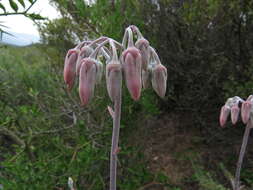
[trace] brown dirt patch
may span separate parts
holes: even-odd
[[[182,190],[200,190],[198,182],[193,180],[194,171],[192,161],[199,160],[199,163],[206,171],[211,172],[218,181],[227,187],[231,186],[220,169],[218,164],[224,163],[228,170],[232,172],[234,171],[241,143],[243,130],[237,128],[223,129],[219,129],[217,121],[210,121],[210,123],[206,120],[207,123],[204,130],[202,130],[198,127],[194,126],[194,116],[190,113],[168,114],[153,118],[140,122],[141,126],[136,133],[133,142],[137,142],[139,146],[143,146],[145,155],[148,161],[148,169],[154,173],[162,173],[169,177],[169,184],[179,188]],[[170,190],[170,188],[154,182],[148,185],[142,190],[161,190]],[[253,158],[253,151],[248,151],[247,154],[249,157],[249,153]],[[249,164],[244,167],[251,167]],[[245,163],[248,162],[246,157]],[[248,146],[252,146],[251,142]]]

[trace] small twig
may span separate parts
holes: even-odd
[[[30,134],[24,134],[20,133],[20,136],[23,137],[31,136],[31,138],[34,138],[36,136],[48,134],[51,134],[61,132],[61,131],[70,129],[74,127],[76,125],[72,124],[71,125],[57,129],[44,131],[37,132],[33,132]],[[1,133],[1,129],[0,131]]]
[[[89,142],[84,143],[83,145],[79,146],[76,147],[71,159],[70,164],[74,161],[79,150],[86,146],[88,143]]]
[[[31,4],[25,11],[25,13],[27,13],[37,1],[38,0],[34,0]]]
[[[25,151],[25,148],[24,148],[16,154],[10,159],[8,161],[9,163],[15,161],[18,157],[19,156]]]
[[[17,15],[25,15],[26,14],[25,11],[21,11],[23,12],[15,12],[5,13],[1,13],[0,16],[4,16]]]
[[[2,134],[8,137],[12,140],[17,144],[23,146],[21,147],[25,147],[25,144],[23,140],[19,138],[16,134],[9,130],[5,128],[0,128],[0,134]]]
[[[222,163],[221,162],[220,167],[223,172],[225,176],[231,183],[232,185],[234,182],[234,178],[232,174],[228,171]]]
[[[33,133],[33,136],[41,135],[46,134],[58,133],[58,132],[69,129],[74,127],[74,124],[71,125],[66,127],[59,128],[61,129],[50,130],[46,131],[38,132]]]

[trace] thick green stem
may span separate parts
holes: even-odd
[[[120,127],[121,109],[121,89],[120,87],[118,95],[115,99],[114,104],[114,108],[113,125],[112,144],[111,148],[110,163],[110,190],[116,190],[116,185],[117,167],[117,154],[119,150],[118,147],[119,135]],[[121,81],[122,80],[118,81],[121,82]]]
[[[248,122],[244,133],[243,140],[241,147],[239,158],[237,163],[237,167],[235,177],[234,186],[234,190],[240,190],[240,174],[243,161],[243,160],[245,153],[248,141],[248,136],[249,138],[250,131],[252,127],[251,118]]]

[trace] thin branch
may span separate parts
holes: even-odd
[[[21,146],[25,146],[25,144],[23,140],[19,138],[16,134],[9,130],[5,128],[1,128],[0,131],[0,136],[1,134],[6,136],[8,137],[17,144]]]
[[[15,12],[5,13],[1,13],[0,16],[4,16],[15,15],[24,15],[27,13],[24,11],[22,12]]]
[[[31,4],[25,11],[25,13],[27,13],[37,1],[38,0],[34,0]]]
[[[61,131],[70,129],[74,127],[74,124],[71,125],[66,127],[63,127],[59,129],[44,131],[38,132],[34,132],[32,135],[32,137],[40,135],[51,134],[61,132]],[[27,136],[29,135],[25,135],[23,136]]]

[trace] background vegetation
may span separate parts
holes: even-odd
[[[101,0],[91,3],[80,0],[50,0],[62,14],[62,18],[39,24],[43,44],[23,48],[0,46],[0,183],[7,189],[67,189],[67,180],[70,175],[79,189],[89,189],[96,190],[107,189],[108,183],[109,154],[112,123],[106,108],[110,102],[103,84],[96,91],[96,97],[87,108],[81,108],[76,90],[67,94],[62,78],[63,60],[67,50],[83,39],[104,35],[112,37],[120,41],[125,27],[131,24],[137,25],[146,37],[157,50],[163,63],[168,67],[168,90],[165,99],[160,100],[152,90],[145,90],[140,102],[133,102],[124,88],[123,97],[123,112],[119,160],[119,189],[128,190],[141,189],[198,190],[219,190],[230,189],[229,176],[234,172],[244,128],[240,125],[221,130],[218,125],[218,117],[221,106],[228,97],[238,95],[245,98],[252,93],[253,81],[252,75],[253,53],[253,1],[243,1],[196,0],[188,1],[164,0],[157,1],[145,0],[119,0],[115,1]],[[243,184],[250,190],[253,186],[253,153],[249,147],[242,173]]]

